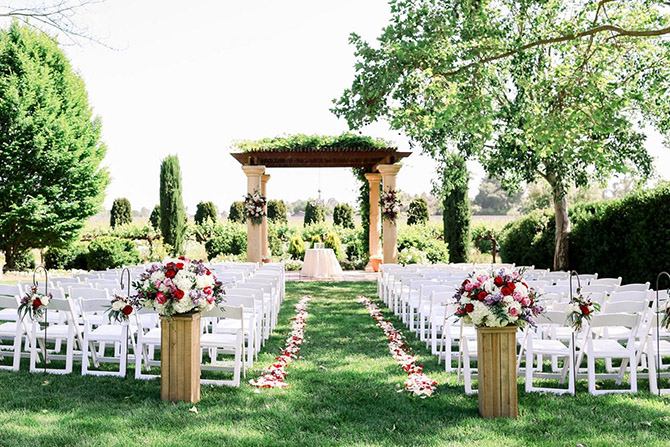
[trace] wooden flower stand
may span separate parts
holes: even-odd
[[[478,388],[479,410],[480,415],[485,418],[518,418],[517,391],[516,356],[516,338],[517,326],[507,326],[509,327],[495,328],[483,327],[477,328],[478,352]]]
[[[161,316],[161,399],[167,401],[182,401],[192,403],[200,402],[200,312],[191,314],[175,315],[170,318]]]

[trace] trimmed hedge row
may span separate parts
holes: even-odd
[[[570,239],[570,268],[585,273],[597,272],[601,277],[622,277],[623,283],[648,282],[654,284],[656,276],[660,271],[670,269],[670,184],[650,190],[637,192],[621,199],[575,206],[570,212],[572,231]],[[553,211],[545,210],[534,212],[523,218],[507,225],[503,231],[501,254],[503,262],[514,262],[518,265],[533,265],[537,268],[552,268],[555,228]]]

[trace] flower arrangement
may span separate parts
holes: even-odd
[[[667,329],[665,330],[670,329],[670,300],[666,302],[666,305],[664,309],[660,311],[662,314],[662,319],[660,325],[662,328]]]
[[[304,341],[304,331],[308,315],[307,308],[311,296],[303,296],[295,306],[297,316],[292,319],[292,330],[286,340],[286,345],[281,351],[279,356],[275,358],[275,362],[264,371],[266,372],[257,379],[253,379],[249,381],[250,385],[260,388],[284,388],[290,385],[283,380],[287,376],[286,368],[291,361],[296,358]]]
[[[184,257],[176,259],[166,259],[161,263],[155,263],[139,276],[139,280],[132,284],[138,293],[133,297],[137,299],[137,305],[147,308],[154,308],[160,316],[164,316],[209,310],[223,301],[224,290],[223,285],[202,261],[191,261]]]
[[[581,331],[583,322],[585,320],[590,321],[592,314],[600,310],[600,304],[582,296],[580,289],[577,289],[577,294],[569,302],[565,310],[567,316],[567,320],[575,331]]]
[[[18,308],[18,313],[21,320],[28,314],[31,318],[37,320],[42,319],[45,313],[51,299],[53,298],[51,293],[46,294],[42,294],[38,292],[37,286],[32,286],[30,290],[22,299]]]
[[[393,224],[395,224],[400,212],[400,207],[401,203],[398,197],[398,193],[395,189],[391,188],[381,192],[381,195],[379,204],[381,208],[382,217],[387,220]]]
[[[378,306],[368,298],[364,296],[359,296],[358,301],[365,305],[368,311],[371,316],[389,339],[389,350],[402,369],[409,374],[408,378],[404,381],[404,389],[413,395],[423,398],[432,396],[437,386],[437,382],[432,380],[422,372],[423,368],[418,362],[418,358],[411,353],[411,348],[405,343],[404,338],[401,332],[395,328],[391,322],[385,320]]]
[[[244,203],[245,214],[247,218],[251,220],[253,224],[258,225],[262,223],[262,219],[266,214],[265,208],[268,200],[257,191],[253,193],[249,193],[245,196]]]
[[[111,302],[110,308],[106,312],[108,315],[109,321],[124,322],[128,322],[129,317],[137,306],[137,299],[130,297],[124,297],[117,295],[115,295]]]
[[[523,327],[529,324],[535,326],[534,318],[544,312],[543,307],[537,303],[538,294],[524,282],[521,273],[517,271],[508,272],[504,269],[497,271],[483,271],[475,272],[462,283],[455,296],[458,305],[456,316],[481,327],[502,327],[512,325]]]

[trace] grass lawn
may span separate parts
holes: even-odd
[[[188,410],[192,405],[160,402],[158,382],[111,378],[0,372],[0,446],[239,446],[577,446],[666,446],[670,444],[670,401],[642,392],[634,396],[616,395],[594,397],[587,394],[584,383],[580,383],[577,397],[525,393],[519,388],[519,420],[482,420],[477,415],[477,396],[466,396],[453,375],[446,373],[419,343],[412,338],[412,345],[424,364],[426,373],[441,384],[433,398],[421,400],[396,392],[407,376],[389,355],[385,338],[356,296],[361,293],[373,297],[376,292],[374,283],[288,283],[286,300],[280,314],[280,324],[259,360],[256,370],[248,372],[247,379],[255,378],[277,353],[294,311],[293,304],[304,294],[312,294],[302,358],[291,363],[287,380],[292,386],[286,390],[262,390],[259,394],[246,384],[237,389],[204,387],[197,414]],[[643,390],[647,381],[640,381]]]

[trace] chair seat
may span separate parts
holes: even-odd
[[[570,349],[564,344],[560,340],[544,339],[533,339],[532,344],[532,349],[534,353],[556,354],[559,355],[570,355]]]
[[[123,326],[119,325],[101,325],[89,332],[89,337],[95,340],[106,341],[116,341],[120,339],[122,335]]]
[[[18,313],[17,309],[2,309],[4,310],[0,310],[0,321],[16,321],[18,318]]]
[[[60,324],[58,325],[51,325],[47,328],[47,332],[46,334],[48,338],[67,338],[69,330],[69,326]],[[37,338],[43,338],[45,330],[41,328],[37,330]]]
[[[239,320],[222,319],[217,322],[216,327],[216,333],[230,333],[231,331],[235,332],[239,327]],[[245,314],[245,333],[249,333],[249,328],[253,327],[252,323],[253,315]]]
[[[655,339],[653,343],[655,349],[650,349],[651,343],[647,343],[645,346],[645,353],[652,353],[656,355],[660,349],[660,356],[670,356],[670,341],[664,340],[660,340],[660,342],[657,349],[656,345]]]
[[[161,328],[153,328],[146,333],[141,336],[143,344],[160,345],[161,341]]]
[[[200,343],[202,347],[233,347],[237,346],[237,336],[233,334],[217,333],[213,334],[209,333],[207,334],[202,334],[200,338]]]
[[[615,340],[605,339],[598,339],[592,341],[593,345],[593,351],[589,350],[586,351],[587,355],[591,355],[595,357],[613,357],[620,356],[627,357],[629,354],[629,350],[625,347],[620,344]]]
[[[17,322],[8,322],[0,324],[0,337],[14,337],[16,333],[17,326]]]

